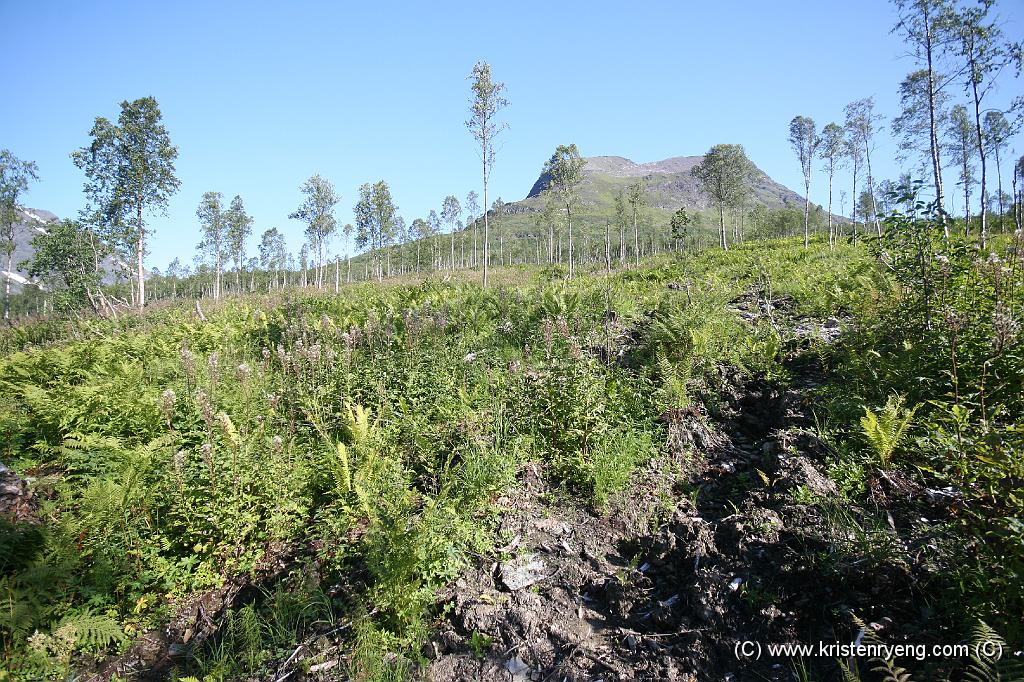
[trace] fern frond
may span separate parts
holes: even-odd
[[[1012,661],[1003,662],[1003,653],[1006,647],[1006,642],[993,628],[983,621],[979,620],[972,630],[971,645],[971,657],[964,675],[964,679],[969,682],[999,682],[1003,680],[1019,680],[1023,678],[1018,675],[1022,672],[1019,666],[1014,666]],[[1011,676],[1013,667],[1017,667],[1016,675]]]
[[[347,404],[346,409],[343,415],[345,429],[353,444],[356,445],[366,442],[369,438],[373,430],[373,426],[370,421],[372,413],[370,409],[358,404]]]
[[[882,682],[908,682],[912,679],[910,673],[896,664],[895,659],[883,659],[879,657],[875,657],[871,660],[875,663],[871,670],[880,674]]]
[[[842,681],[845,682],[862,682],[862,681],[858,673],[856,672],[849,666],[841,660],[838,660],[837,663],[841,673]]]
[[[891,395],[880,412],[876,413],[868,407],[864,407],[865,413],[860,422],[865,437],[883,466],[888,466],[892,456],[903,440],[918,407],[904,408],[905,397],[897,395]]]
[[[97,649],[105,648],[115,643],[121,643],[128,639],[118,621],[104,614],[94,613],[87,608],[79,614],[66,616],[55,629],[73,633],[73,638],[76,645]]]

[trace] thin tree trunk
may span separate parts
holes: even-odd
[[[12,250],[8,251],[7,266],[7,271],[8,275],[5,278],[5,293],[3,311],[3,320],[10,320],[11,277],[13,270],[13,247]],[[13,246],[13,239],[12,241],[12,248]]]
[[[488,156],[488,140],[485,134],[482,139],[483,163],[483,200],[484,222],[484,243],[483,247],[484,251],[483,258],[484,262],[483,277],[483,288],[487,289],[489,282],[489,242],[488,191],[488,170],[487,166]]]
[[[969,180],[969,160],[966,146],[962,153],[964,186],[965,206],[965,223],[964,232],[965,236],[969,234],[970,210],[969,195],[970,197]]]
[[[835,244],[832,209],[833,199],[833,181],[834,171],[830,168],[829,178],[828,207],[828,236],[830,249],[834,249]]]
[[[866,134],[864,139],[865,145],[865,156],[869,196],[871,200],[871,206],[873,221],[876,227],[876,231],[879,237],[881,237],[881,230],[875,198],[870,159],[870,146]]]
[[[140,311],[143,310],[145,303],[145,280],[143,263],[144,259],[145,233],[142,216],[143,212],[143,205],[140,197],[135,197],[138,203],[137,208],[137,217],[139,233],[137,243],[137,262],[138,292],[139,292],[137,305]]]
[[[619,224],[620,229],[619,252],[619,259],[620,267],[625,266],[625,226],[621,221]]]
[[[1004,208],[1003,193],[1001,178],[1001,165],[998,141],[994,146],[995,157],[997,169],[997,185],[999,212],[999,228],[1001,234],[1005,232],[1004,218],[1005,212]]]
[[[639,266],[640,258],[638,231],[638,219],[636,206],[633,207],[633,226],[634,236],[635,258],[636,265]]]
[[[980,160],[981,186],[981,194],[980,231],[981,247],[985,249],[987,241],[987,201],[986,156],[983,140],[980,115],[981,111],[977,80],[972,77],[971,82],[975,113],[977,142]],[[972,44],[970,62],[971,73],[975,74],[975,58]]]
[[[857,241],[858,234],[857,211],[858,199],[856,191],[857,183],[857,177],[860,164],[854,163],[853,168],[853,174],[852,203],[851,216],[853,223],[853,242]]]
[[[610,223],[606,220],[605,241],[605,257],[606,271],[610,276],[611,268],[611,259],[610,236]]]
[[[1013,204],[1011,208],[1013,212],[1014,222],[1015,229],[1021,229],[1021,217],[1022,203],[1020,194],[1017,189],[1018,181],[1018,174],[1015,167],[1014,169],[1012,179],[1012,184]]]
[[[944,210],[944,201],[941,166],[940,151],[935,111],[935,79],[933,65],[932,27],[929,13],[929,6],[926,1],[922,6],[924,16],[925,34],[925,51],[927,64],[928,84],[928,97],[930,140],[930,147],[934,184],[936,195],[936,202],[940,210],[940,219],[942,223],[945,238],[949,239],[949,231],[948,220]]]
[[[574,250],[573,235],[571,210],[567,207],[568,232],[569,264],[569,279],[573,279],[574,269]]]
[[[809,182],[805,182],[805,196],[804,219],[804,248],[809,248]]]
[[[720,222],[720,247],[724,250],[728,250],[724,217],[724,204],[719,204]]]

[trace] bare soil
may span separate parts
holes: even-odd
[[[883,474],[874,478],[881,489],[878,510],[848,509],[853,518],[876,514],[885,521],[863,539],[821,513],[821,506],[796,500],[834,498],[837,491],[824,466],[829,447],[813,435],[807,392],[814,386],[814,367],[803,367],[788,389],[768,382],[723,377],[725,403],[717,422],[693,409],[666,414],[668,454],[635,474],[632,487],[618,498],[607,515],[599,515],[561,498],[539,464],[524,469],[518,487],[503,498],[500,537],[508,542],[496,555],[467,571],[445,594],[445,617],[425,653],[431,660],[426,678],[440,682],[460,680],[792,680],[798,664],[813,668],[826,679],[840,675],[836,662],[826,659],[800,663],[787,658],[753,660],[736,657],[738,642],[851,642],[858,634],[854,613],[885,640],[919,642],[939,638],[927,608],[918,603],[918,587],[941,555],[918,525],[920,505],[911,501],[920,492]]]

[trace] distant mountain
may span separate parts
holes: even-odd
[[[46,210],[30,208],[26,208],[17,212],[17,221],[14,226],[14,251],[11,271],[8,272],[7,253],[0,253],[0,282],[9,279],[15,284],[19,286],[28,282],[28,275],[26,271],[19,268],[19,264],[32,257],[34,252],[31,245],[32,238],[39,234],[44,234],[47,223],[58,220],[56,215]]]
[[[671,214],[683,206],[701,220],[695,229],[709,233],[717,232],[718,215],[708,198],[700,190],[690,171],[702,161],[703,156],[681,156],[648,163],[638,163],[620,156],[586,157],[579,212],[574,217],[574,227],[582,240],[603,241],[606,224],[614,218],[614,198],[619,190],[638,180],[642,180],[647,205],[639,222],[641,236],[655,234],[666,235]],[[534,239],[539,232],[537,223],[547,201],[545,191],[550,179],[541,172],[524,199],[506,204],[506,214],[491,223],[496,224],[495,235],[510,240],[525,238]],[[785,208],[803,210],[803,196],[775,181],[755,166],[746,208],[751,209],[758,205],[774,209]],[[564,210],[556,218],[564,224]],[[731,223],[733,215],[726,218]]]
[[[709,201],[699,190],[691,172],[702,160],[703,156],[682,156],[649,163],[637,163],[627,158],[615,156],[587,157],[584,169],[584,180],[581,193],[583,206],[611,205],[616,191],[637,180],[643,180],[649,207],[672,212],[682,207],[701,209],[711,208]],[[803,205],[803,196],[774,181],[756,166],[750,199],[752,204],[762,204],[771,208]],[[547,186],[550,178],[542,173],[522,203],[531,207]]]
[[[11,272],[7,270],[7,253],[0,253],[0,284],[8,279],[13,283],[16,291],[23,285],[30,282],[27,270],[20,267],[22,263],[32,258],[35,252],[31,244],[33,238],[40,234],[45,234],[47,224],[59,220],[58,216],[47,210],[31,208],[24,208],[17,211],[18,219],[14,226],[14,249]],[[125,269],[127,265],[122,261],[109,256],[101,261],[101,265],[105,271],[104,283],[112,283],[115,279],[114,273]]]

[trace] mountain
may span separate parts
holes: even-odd
[[[690,171],[702,161],[703,156],[674,157],[660,161],[640,164],[624,157],[612,156],[587,157],[581,191],[583,206],[611,205],[616,190],[639,180],[643,181],[649,207],[673,212],[682,207],[701,209],[711,208],[709,201],[701,193]],[[761,170],[755,167],[752,188],[752,203],[760,203],[772,208],[795,206],[802,208],[803,197],[773,180]],[[522,203],[532,205],[531,199],[538,199],[549,182],[549,177],[542,173]]]
[[[28,282],[27,272],[19,268],[19,264],[26,260],[31,258],[34,252],[31,245],[31,241],[34,236],[45,233],[45,226],[50,222],[58,219],[57,215],[45,210],[30,208],[25,208],[17,211],[17,221],[14,226],[14,250],[11,271],[7,269],[8,265],[5,253],[0,254],[0,282],[9,279],[15,284],[19,286]]]
[[[638,180],[642,181],[647,203],[639,222],[641,239],[656,234],[664,236],[672,213],[684,206],[696,218],[695,231],[709,233],[717,232],[718,215],[708,198],[701,193],[690,171],[702,161],[703,156],[678,156],[655,162],[639,163],[620,156],[586,157],[579,210],[573,217],[574,228],[581,238],[603,242],[606,223],[614,220],[614,198],[619,190]],[[540,231],[538,223],[547,200],[545,193],[549,178],[542,172],[524,199],[506,204],[505,215],[491,222],[496,225],[495,235],[510,240],[535,237]],[[793,209],[803,213],[803,196],[775,181],[755,165],[751,189],[746,208],[751,209],[759,205],[772,209]],[[560,223],[564,222],[564,208],[557,216]],[[731,223],[733,217],[727,214],[727,221]]]
[[[0,253],[0,284],[9,279],[12,283],[14,292],[20,290],[21,286],[30,282],[27,270],[21,267],[22,263],[32,258],[34,251],[31,242],[35,236],[46,233],[47,224],[59,220],[58,216],[49,211],[35,208],[22,208],[17,211],[17,220],[14,226],[14,248],[11,271],[7,271],[7,253]],[[116,281],[115,273],[128,269],[130,266],[118,258],[107,256],[101,260],[100,265],[104,271],[103,281],[107,284]]]

